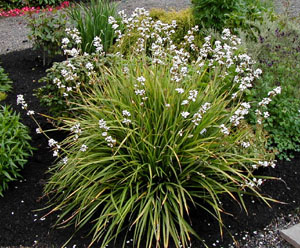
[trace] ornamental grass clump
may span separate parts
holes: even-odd
[[[115,3],[111,3],[107,0],[91,0],[90,5],[82,4],[78,4],[74,8],[70,9],[69,14],[70,20],[74,25],[79,32],[82,40],[81,44],[81,48],[84,52],[91,53],[95,51],[93,44],[94,37],[98,36],[101,38],[104,50],[106,53],[114,41],[115,37],[114,33],[114,29],[118,27],[116,25],[114,26],[109,23],[109,17],[112,16],[118,20]]]
[[[151,22],[147,12],[139,8],[132,19],[123,18],[123,22],[130,25],[140,19],[142,37],[134,44],[131,56],[124,57],[118,53],[111,56],[111,65],[101,67],[97,74],[90,74],[95,83],[88,86],[82,94],[82,102],[76,105],[77,117],[63,120],[65,125],[62,129],[72,132],[61,144],[51,139],[49,145],[59,159],[51,170],[52,174],[45,188],[45,193],[51,197],[52,212],[60,211],[58,221],[62,226],[74,224],[79,229],[90,222],[92,238],[90,246],[96,242],[103,247],[124,234],[124,247],[128,238],[132,239],[135,247],[168,247],[172,243],[177,247],[189,247],[191,243],[191,236],[201,237],[192,228],[193,219],[189,215],[190,209],[195,207],[207,211],[219,221],[222,233],[222,207],[220,200],[223,195],[229,196],[246,208],[243,196],[249,194],[256,196],[267,203],[270,199],[260,194],[258,188],[267,178],[253,174],[254,170],[260,167],[274,167],[273,154],[266,152],[264,148],[266,142],[261,125],[257,124],[255,132],[244,120],[251,107],[251,103],[242,101],[244,92],[249,89],[255,77],[259,77],[260,71],[251,69],[253,62],[247,54],[239,54],[237,47],[241,40],[231,35],[229,30],[224,30],[221,40],[214,43],[207,37],[202,47],[197,47],[192,41],[192,33],[198,29],[194,28],[187,35],[187,50],[182,49],[178,50],[170,38],[174,24],[169,25],[158,22]],[[199,53],[198,61],[190,61],[190,53],[186,51],[192,48]],[[130,28],[120,38],[120,43],[130,35]],[[96,38],[94,43],[96,50],[101,47],[100,39]],[[146,46],[150,44],[152,56],[147,56]],[[149,30],[155,30],[152,37],[147,35]]]

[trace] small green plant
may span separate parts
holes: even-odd
[[[53,57],[53,56],[62,54],[61,45],[62,45],[61,41],[66,35],[65,31],[67,23],[67,17],[66,13],[62,10],[58,11],[54,10],[51,12],[44,12],[37,15],[37,14],[30,13],[27,19],[28,21],[28,26],[30,29],[28,36],[30,40],[32,40],[34,45],[34,49],[41,49],[43,53],[43,65],[46,65],[46,56]]]
[[[83,52],[91,53],[95,51],[95,49],[93,45],[93,41],[96,36],[99,37],[102,41],[104,51],[107,52],[113,43],[115,38],[114,29],[115,27],[109,23],[109,17],[111,16],[118,20],[119,20],[118,16],[116,12],[116,7],[114,3],[111,3],[107,0],[93,0],[87,5],[83,4],[79,4],[75,7],[69,10],[69,15],[70,19],[73,23],[75,27],[79,32],[82,40],[81,43],[81,48]]]
[[[52,67],[47,70],[47,75],[39,80],[39,82],[47,84],[37,89],[35,95],[39,98],[41,105],[47,107],[51,115],[55,117],[70,116],[75,115],[75,112],[70,111],[71,106],[76,102],[80,102],[80,96],[79,89],[81,88],[83,92],[87,85],[91,85],[96,83],[91,76],[93,74],[99,72],[99,68],[103,66],[108,61],[103,56],[93,55],[86,55],[82,56],[77,56],[66,61],[54,63]]]
[[[11,90],[12,86],[12,82],[9,78],[7,74],[6,74],[4,70],[0,65],[0,101],[4,100],[6,97],[6,92],[9,92]]]
[[[26,163],[29,156],[32,155],[32,151],[33,149],[30,144],[31,137],[29,136],[27,127],[23,125],[20,121],[19,115],[12,111],[9,107],[5,106],[0,106],[0,196],[3,196],[3,191],[8,188],[8,183],[17,179],[21,177],[20,173],[19,173]]]

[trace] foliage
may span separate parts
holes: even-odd
[[[19,115],[12,111],[9,107],[5,106],[0,106],[0,167],[0,196],[3,196],[3,191],[8,188],[8,183],[15,180],[21,176],[19,173],[21,169],[26,163],[28,158],[32,153],[33,148],[30,146],[29,142],[31,139],[28,133],[27,127],[23,125],[20,121]]]
[[[9,10],[26,6],[34,6],[45,7],[48,5],[55,6],[53,5],[58,5],[64,1],[65,0],[0,0],[0,9]]]
[[[190,208],[194,205],[207,211],[217,219],[222,227],[220,195],[227,194],[246,208],[243,198],[243,194],[252,194],[267,202],[269,199],[259,194],[256,187],[263,182],[263,177],[252,175],[254,169],[264,166],[274,166],[272,153],[266,153],[264,147],[266,141],[260,124],[255,131],[243,120],[250,107],[249,103],[243,101],[243,96],[250,83],[245,84],[245,78],[252,74],[257,77],[258,73],[252,70],[252,63],[250,58],[244,54],[239,54],[236,46],[239,41],[236,37],[230,35],[229,30],[223,31],[222,40],[211,44],[210,36],[206,38],[203,46],[198,49],[192,41],[185,49],[178,50],[170,38],[173,26],[151,21],[146,13],[137,9],[133,18],[122,20],[130,26],[120,39],[120,43],[134,32],[132,25],[140,25],[141,37],[133,46],[131,56],[123,56],[119,53],[110,56],[110,66],[101,66],[98,72],[90,75],[96,83],[90,85],[86,82],[81,103],[75,104],[74,110],[81,113],[73,118],[64,119],[64,129],[72,132],[60,145],[53,139],[49,140],[49,145],[60,159],[52,170],[52,175],[45,189],[45,195],[51,195],[52,212],[61,210],[58,222],[65,226],[75,223],[77,228],[81,228],[87,223],[92,223],[93,243],[99,241],[100,247],[104,247],[125,229],[126,235],[133,235],[133,246],[138,247],[168,247],[172,239],[176,247],[189,247],[190,235],[198,237],[187,220]],[[199,59],[193,63],[189,61],[190,46],[199,52]],[[196,29],[192,29],[184,42],[191,41]],[[147,55],[146,45],[151,47],[151,56]]]
[[[300,127],[299,125],[300,117],[299,111],[300,107],[300,87],[299,82],[300,56],[299,27],[293,22],[280,18],[274,21],[266,18],[260,31],[257,35],[258,42],[253,42],[248,40],[247,46],[249,51],[255,58],[258,62],[258,66],[263,70],[262,78],[255,82],[251,98],[255,100],[261,97],[274,87],[281,86],[282,90],[281,94],[277,97],[275,101],[269,105],[268,111],[271,116],[264,123],[265,128],[270,134],[268,145],[271,149],[276,148],[278,153],[277,156],[281,159],[287,159],[293,156],[291,152],[300,151],[300,141],[299,143]],[[254,124],[255,120],[255,116],[253,112],[251,120]]]
[[[173,11],[168,11],[161,9],[152,9],[150,12],[150,17],[154,20],[152,21],[157,21],[159,20],[164,23],[170,24],[174,21],[176,21],[177,27],[173,37],[171,38],[174,40],[175,44],[180,44],[184,39],[184,37],[191,28],[195,26],[195,22],[192,13],[191,9],[189,8],[190,9],[186,9],[179,11],[171,10]]]
[[[11,90],[12,86],[12,82],[9,78],[7,74],[6,74],[4,70],[0,65],[0,92],[9,92]]]
[[[103,43],[104,51],[107,52],[110,47],[113,43],[115,37],[113,28],[109,21],[109,16],[115,17],[117,20],[118,18],[115,4],[111,3],[107,0],[92,0],[89,5],[82,4],[78,4],[75,8],[70,9],[69,16],[75,27],[79,32],[82,40],[81,44],[81,48],[83,52],[91,53],[95,51],[95,49],[92,43],[95,37],[100,37]]]
[[[45,64],[45,56],[46,54],[51,57],[55,55],[62,54],[61,49],[60,49],[62,40],[66,35],[65,31],[67,22],[67,16],[65,12],[61,11],[55,11],[55,9],[52,13],[48,12],[40,13],[39,15],[33,14],[28,15],[28,26],[30,29],[28,36],[30,40],[33,40],[35,50],[36,49],[41,49],[44,53],[44,66]]]
[[[94,54],[94,55],[77,56],[66,61],[54,63],[52,67],[47,70],[47,75],[38,81],[46,84],[42,87],[38,88],[35,95],[39,98],[41,105],[47,107],[52,116],[56,117],[67,116],[73,116],[75,112],[70,111],[74,102],[80,102],[80,95],[79,91],[80,87],[84,91],[82,83],[89,85],[96,83],[91,77],[91,72],[96,73],[98,72],[100,67],[106,63],[106,59],[101,56],[98,56]]]
[[[264,12],[268,12],[268,5],[264,4],[261,0],[192,0],[193,8],[193,14],[194,14],[196,23],[202,27],[207,28],[212,28],[220,32],[224,27],[227,27],[234,31],[238,28],[242,28],[243,30],[251,32],[251,28],[258,28],[252,25],[251,21],[258,20],[262,20],[262,16]]]

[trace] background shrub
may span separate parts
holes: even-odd
[[[67,16],[65,12],[61,10],[59,11],[55,10],[51,12],[46,12],[38,14],[39,15],[30,13],[27,19],[30,30],[28,35],[29,39],[33,41],[33,45],[34,49],[41,49],[43,52],[43,64],[45,67],[46,61],[46,56],[53,57],[53,56],[62,54],[61,45],[62,40],[66,35],[65,30],[67,26]]]
[[[299,81],[300,75],[300,56],[299,27],[295,22],[280,18],[277,20],[271,20],[266,18],[256,38],[259,42],[252,42],[248,40],[248,49],[258,63],[257,64],[263,71],[262,77],[255,82],[253,91],[252,100],[259,99],[271,89],[277,86],[281,86],[282,92],[274,101],[270,103],[269,108],[270,117],[264,123],[265,129],[269,132],[270,136],[268,143],[269,148],[273,148],[277,149],[277,156],[281,159],[287,159],[293,156],[293,152],[300,151],[300,144],[299,140],[300,134],[300,115],[299,111],[300,107],[300,85]],[[254,112],[252,115],[252,122],[255,122]]]
[[[261,20],[263,13],[268,11],[269,5],[264,4],[261,0],[192,0],[193,13],[195,17],[195,22],[200,26],[204,28],[212,28],[218,31],[222,31],[224,27],[229,28],[233,31],[237,28],[241,28],[248,32],[252,30],[246,30],[253,27],[257,29],[250,21]]]
[[[33,148],[31,146],[29,142],[31,138],[28,133],[27,127],[23,125],[20,121],[19,115],[12,111],[9,107],[5,106],[0,106],[0,171],[0,196],[3,196],[3,191],[8,188],[8,183],[15,180],[21,176],[19,173],[26,163],[28,158],[32,153]]]

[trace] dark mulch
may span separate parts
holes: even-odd
[[[35,124],[16,104],[16,94],[23,94],[28,103],[29,107],[37,112],[46,113],[45,109],[41,108],[38,101],[32,94],[32,90],[40,86],[37,82],[45,73],[45,69],[41,65],[41,60],[36,52],[29,49],[18,52],[15,52],[0,56],[0,61],[14,83],[13,90],[5,101],[6,104],[10,104],[17,111],[21,113],[23,123],[30,127],[33,146],[37,148],[22,172],[24,178],[10,184],[10,188],[5,192],[5,196],[0,199],[0,247],[18,246],[39,247],[61,247],[73,233],[73,226],[66,229],[56,229],[52,228],[56,218],[56,214],[48,216],[44,220],[40,218],[49,210],[35,211],[47,207],[47,199],[42,198],[43,187],[48,178],[46,172],[53,162],[52,154],[47,147],[47,141],[43,136],[35,134]],[[281,178],[281,180],[272,180],[263,185],[262,192],[287,204],[272,204],[272,209],[252,197],[245,198],[248,206],[248,216],[234,203],[228,197],[224,197],[223,202],[225,209],[234,214],[233,218],[225,215],[224,220],[226,226],[230,226],[229,230],[234,234],[244,231],[252,232],[263,228],[275,217],[283,213],[293,212],[300,204],[300,185],[299,181],[300,169],[300,155],[290,162],[285,161],[279,162],[277,168],[261,170],[260,173]],[[209,246],[217,240],[221,240],[217,224],[201,210],[193,210],[191,214],[194,230],[208,242]],[[75,235],[67,247],[87,247],[90,239],[85,237],[89,229],[89,225],[86,229]],[[225,233],[224,243],[217,243],[217,247],[225,246],[233,240]],[[51,126],[44,117],[37,117],[44,127]],[[200,241],[194,241],[193,247],[201,247]],[[54,133],[56,139],[60,138],[60,134]],[[113,244],[109,247],[121,247],[117,244]]]

